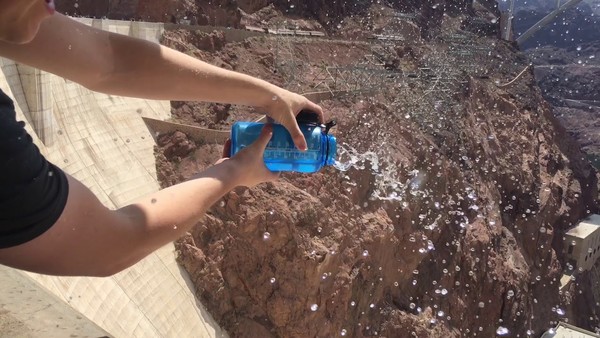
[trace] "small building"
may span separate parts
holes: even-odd
[[[549,330],[542,335],[541,338],[600,338],[600,335],[594,333],[563,322],[559,322],[559,324],[553,329]]]
[[[564,237],[564,253],[567,259],[567,262],[573,266],[573,270],[581,269],[582,270],[590,270],[600,256],[600,215],[594,214],[571,229],[567,231]]]

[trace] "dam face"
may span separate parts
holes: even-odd
[[[26,122],[28,131],[43,154],[51,161],[91,189],[103,204],[110,208],[118,208],[144,195],[159,190],[153,153],[154,139],[141,117],[162,120],[170,117],[170,103],[166,101],[152,101],[118,97],[92,92],[77,84],[54,75],[0,58],[0,89],[14,100],[18,119]],[[88,322],[90,331],[73,331],[94,334],[105,332],[113,337],[220,337],[225,335],[195,298],[187,273],[176,263],[174,246],[170,243],[132,267],[114,276],[106,278],[56,277],[19,271],[0,266],[0,275],[8,276],[4,281],[12,281],[19,285],[28,285],[44,296],[44,302],[54,304],[84,322]],[[158,42],[163,30],[163,24],[107,20],[76,19],[83,23],[106,30]],[[40,314],[50,310],[24,307],[19,308],[3,307],[3,314],[26,326],[29,322],[24,313],[33,312]],[[47,325],[47,331],[39,332],[39,336],[53,336],[56,332],[67,337],[70,331],[53,331],[55,325]],[[0,293],[1,299],[9,289],[2,287]]]

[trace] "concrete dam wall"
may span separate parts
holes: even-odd
[[[95,93],[63,78],[0,58],[0,88],[15,101],[18,119],[27,122],[27,129],[42,152],[48,159],[88,186],[107,207],[118,208],[139,197],[158,190],[153,150],[154,140],[142,117],[161,120],[171,117],[169,101],[151,101],[119,97]],[[53,302],[62,302],[100,329],[115,337],[220,337],[225,335],[195,298],[192,285],[186,272],[176,263],[174,246],[170,243],[131,268],[109,278],[54,277],[10,270],[11,279],[21,279],[22,283],[34,281],[38,291],[49,295]],[[158,42],[163,30],[163,24],[107,20],[77,19],[82,23],[110,31]],[[25,308],[19,309],[5,309],[13,317],[23,319],[22,313],[43,310]],[[47,330],[38,336],[57,336],[49,324]],[[9,268],[0,267],[4,272]]]

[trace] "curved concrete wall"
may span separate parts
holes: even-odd
[[[70,81],[0,58],[0,88],[15,100],[18,119],[26,121],[28,131],[45,156],[89,187],[107,207],[120,207],[134,199],[159,189],[153,151],[154,141],[141,116],[162,120],[170,116],[170,102],[147,101],[94,93]],[[170,244],[157,251],[133,267],[110,278],[81,278],[48,276],[26,273],[35,281],[115,337],[219,337],[225,335],[214,322],[194,296],[193,287],[185,271],[176,264],[174,246]],[[123,22],[116,24],[100,22],[104,29],[138,36],[142,35],[155,42],[162,33],[161,25]]]

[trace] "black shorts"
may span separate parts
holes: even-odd
[[[45,159],[24,128],[25,123],[16,121],[16,115],[12,100],[0,90],[0,248],[6,248],[25,243],[39,236],[49,229],[58,219],[62,213],[66,204],[68,193],[68,183],[65,173]]]

